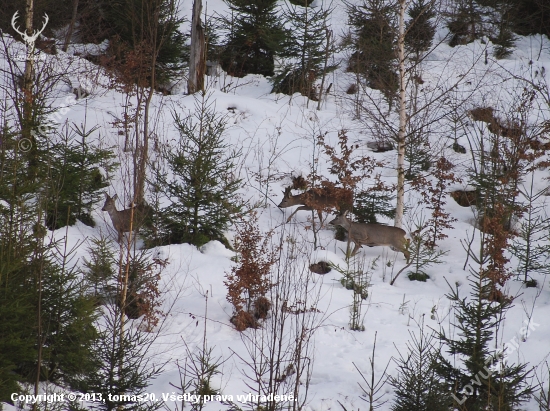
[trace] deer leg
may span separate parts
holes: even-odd
[[[355,247],[353,251],[350,256],[354,256],[358,251],[361,247],[361,244],[359,243],[355,243]]]
[[[299,208],[297,209],[293,212],[291,214],[287,219],[286,221],[287,223],[290,222],[291,219],[294,214],[296,214],[299,209]]]
[[[321,228],[323,227],[322,211],[321,210],[317,210],[318,215],[319,217]]]
[[[407,249],[410,243],[410,240],[406,239],[405,239],[400,249],[400,250],[404,255],[406,259],[407,265],[409,262],[410,257],[410,253]]]
[[[406,259],[407,264],[409,263],[410,257],[410,253],[406,250],[402,250],[403,253]]]
[[[300,206],[288,217],[287,222],[287,223],[290,222],[291,218],[299,211],[303,211],[312,210],[306,206]]]

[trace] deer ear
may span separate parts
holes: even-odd
[[[114,200],[118,199],[118,197],[116,193],[112,198]]]
[[[349,211],[350,210],[345,210],[343,214],[344,217],[346,217]]]

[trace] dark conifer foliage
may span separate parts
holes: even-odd
[[[484,30],[493,44],[495,45],[494,56],[499,59],[504,58],[512,53],[515,42],[515,36],[513,32],[514,19],[514,0],[477,0],[479,5],[486,9],[480,9],[484,18],[489,24],[488,28]]]
[[[176,17],[176,2],[172,0],[79,0],[77,11],[74,37],[83,43],[99,43],[109,39],[108,56],[114,61],[93,56],[95,62],[105,63],[116,69],[116,63],[125,64],[129,56],[139,55],[145,61],[152,62],[152,54],[157,52],[156,63],[156,83],[163,84],[181,72],[188,59],[188,49],[185,43],[187,37],[177,29],[183,20]],[[35,26],[46,12],[50,19],[43,34],[49,36],[56,36],[56,30],[66,29],[72,18],[74,1],[63,1],[46,0],[35,1],[34,12]],[[23,28],[25,0],[7,1],[5,7],[0,7],[0,29],[19,38],[11,26],[11,19],[16,10],[20,15],[19,26]],[[56,37],[63,37],[58,32]],[[151,75],[147,73],[142,79]]]
[[[158,81],[163,82],[180,71],[187,59],[187,51],[185,45],[185,37],[177,28],[183,21],[175,17],[176,5],[173,0],[79,0],[77,12],[75,37],[84,43],[100,43],[106,39],[110,41],[109,54],[117,60],[123,62],[125,58],[124,54],[130,51],[142,50],[145,44],[154,44],[159,50],[157,61]],[[43,35],[54,36],[55,30],[68,27],[73,13],[73,1],[44,0],[34,2],[34,14],[35,24],[46,12],[50,19]],[[10,21],[16,10],[21,16],[25,9],[25,0],[3,2],[5,7],[0,7],[0,29],[19,38],[14,32]],[[23,15],[19,21],[21,26]]]
[[[47,189],[46,224],[49,229],[57,229],[67,225],[73,225],[77,219],[90,226],[96,226],[90,214],[92,210],[102,197],[102,190],[109,185],[108,180],[100,173],[99,166],[108,172],[113,171],[115,166],[113,160],[114,156],[110,150],[96,148],[88,141],[97,128],[86,130],[75,125],[70,126],[66,125],[62,133],[57,134],[59,141],[53,144],[44,140],[43,154],[48,157],[48,162],[44,166],[44,171],[48,177]]]
[[[395,217],[395,207],[393,203],[395,195],[387,193],[390,190],[363,190],[355,195],[355,202],[353,210],[354,214],[357,218],[357,222],[366,223],[377,223],[377,214],[391,219]]]
[[[513,6],[510,12],[510,17],[512,28],[515,33],[520,35],[545,34],[550,38],[550,3],[546,0],[509,0],[513,2]]]
[[[436,371],[439,377],[446,381],[449,391],[453,393],[456,402],[464,401],[461,408],[470,411],[480,411],[489,409],[514,410],[532,394],[533,390],[528,384],[527,378],[530,373],[526,364],[511,365],[500,360],[503,355],[493,351],[491,344],[496,334],[496,329],[504,317],[506,310],[511,308],[512,300],[504,297],[500,302],[488,301],[493,289],[493,284],[487,275],[472,271],[470,281],[472,289],[471,298],[460,297],[458,289],[452,289],[447,297],[454,304],[456,320],[451,325],[457,329],[456,335],[449,335],[443,328],[438,334],[439,339],[446,348],[446,352],[456,360],[440,354],[437,362]]]
[[[224,142],[223,136],[226,125],[224,118],[216,113],[212,103],[208,102],[207,96],[196,97],[194,115],[184,117],[174,112],[174,120],[180,134],[180,139],[174,147],[167,147],[164,153],[174,178],[169,178],[161,172],[157,172],[158,187],[170,199],[170,205],[156,214],[159,240],[161,244],[169,244],[186,242],[200,246],[211,240],[217,240],[225,242],[223,234],[232,219],[240,211],[239,200],[235,190],[240,188],[241,180],[236,178],[236,163],[241,153]]]
[[[432,20],[436,17],[433,2],[424,0],[417,0],[412,2],[411,6],[407,10],[410,19],[406,24],[405,30],[406,34],[405,39],[405,45],[407,52],[413,54],[417,60],[420,58],[421,53],[428,51],[432,45],[435,32],[435,24]]]
[[[115,257],[110,247],[110,242],[104,237],[91,239],[91,244],[88,248],[89,259],[84,258],[82,271],[83,275],[89,286],[87,293],[93,297],[97,305],[103,304],[116,293],[116,288],[114,284],[115,272],[116,272]]]
[[[455,0],[451,3],[454,8],[449,21],[447,22],[447,26],[451,34],[449,45],[453,47],[459,45],[469,43],[482,36],[481,23],[481,16],[477,5],[474,0]]]
[[[450,19],[447,23],[451,36],[449,43],[453,47],[457,45],[466,44],[486,36],[496,45],[494,55],[498,58],[504,58],[510,53],[513,46],[515,37],[512,32],[513,22],[514,17],[512,16],[513,0],[455,0],[453,5],[454,9],[450,15]]]
[[[274,60],[275,56],[283,54],[290,34],[284,29],[281,19],[276,0],[225,0],[231,10],[231,16],[224,17],[224,29],[228,31],[227,40],[220,55],[220,62],[223,69],[231,76],[242,77],[248,74],[259,74],[271,77],[274,73]]]
[[[103,410],[148,410],[155,409],[150,403],[136,402],[135,396],[145,394],[152,380],[162,372],[163,365],[157,365],[145,356],[147,352],[156,338],[156,334],[148,332],[139,327],[131,327],[131,321],[121,315],[121,310],[114,305],[105,308],[102,325],[99,330],[100,336],[95,342],[93,349],[95,354],[94,358],[100,366],[93,371],[84,375],[78,388],[84,392],[90,392],[101,394],[104,402],[96,402],[96,409]],[[108,396],[114,393],[127,395],[125,396]],[[121,334],[120,329],[126,330]]]
[[[494,55],[496,58],[501,59],[507,57],[512,53],[515,42],[515,37],[510,28],[508,24],[501,22],[499,26],[498,33],[496,37],[492,37],[491,40],[496,46],[495,48]]]
[[[50,19],[43,33],[46,37],[52,37],[56,29],[60,29],[69,24],[72,12],[72,1],[43,0],[34,2],[34,25],[41,25],[42,16],[47,13]],[[9,0],[1,2],[0,13],[0,30],[16,37],[20,38],[12,28],[11,21],[13,14],[18,10],[19,16],[18,24],[20,28],[24,27],[25,10],[26,0]]]
[[[332,72],[338,66],[327,62],[335,51],[328,22],[332,9],[321,6],[313,7],[304,7],[288,4],[284,14],[286,20],[290,22],[293,35],[285,54],[287,58],[272,80],[274,85],[273,92],[279,92],[292,95],[295,91],[315,101],[318,97],[314,85],[315,81],[325,74]]]
[[[450,45],[454,46],[471,42],[486,35],[496,45],[495,54],[496,58],[503,58],[510,54],[515,38],[514,34],[522,35],[541,34],[550,35],[550,3],[545,0],[455,0],[449,4],[454,8],[447,25],[451,34]]]
[[[94,371],[97,365],[92,352],[92,347],[98,335],[93,323],[97,316],[92,298],[84,293],[82,281],[74,270],[67,270],[51,261],[45,260],[43,268],[34,267],[34,271],[43,270],[41,277],[41,296],[38,295],[38,284],[34,284],[33,301],[41,300],[41,334],[42,340],[41,355],[40,380],[77,387],[81,376]],[[32,383],[36,380],[37,360],[36,354],[31,361],[18,361],[18,366],[16,370],[28,382]],[[36,318],[30,323],[26,323],[25,328],[36,323]],[[36,306],[33,312],[36,317]],[[35,343],[32,349],[37,350]]]
[[[298,6],[307,7],[311,5],[311,2],[312,4],[314,0],[288,0],[289,3]]]
[[[34,205],[23,205],[22,199],[26,197],[10,198],[9,207],[0,207],[0,288],[2,295],[0,299],[0,401],[9,401],[9,394],[19,391],[17,382],[35,383],[39,381],[48,381],[76,388],[80,377],[96,369],[96,365],[91,348],[98,335],[93,325],[96,316],[93,300],[83,292],[82,281],[74,272],[50,257],[53,248],[45,245],[43,239],[47,231],[36,219],[40,214]]]
[[[159,275],[158,266],[147,250],[135,252],[123,257],[114,253],[103,237],[94,241],[89,250],[91,257],[86,263],[85,275],[88,293],[98,305],[102,305],[100,321],[96,323],[98,337],[93,342],[90,349],[95,367],[91,370],[80,375],[76,387],[83,392],[95,393],[102,396],[103,401],[96,401],[94,409],[103,410],[153,410],[159,408],[149,403],[136,401],[136,395],[143,395],[153,379],[162,371],[163,365],[154,360],[148,352],[157,335],[159,322],[162,315],[158,309],[159,304],[157,287]],[[117,396],[126,393],[125,397]]]
[[[8,127],[9,119],[2,118],[4,125],[0,147],[0,401],[9,399],[10,392],[18,392],[17,382],[33,383],[37,388],[42,380],[75,388],[81,376],[93,371],[96,367],[91,348],[98,335],[93,324],[96,317],[92,298],[85,294],[81,279],[69,263],[72,252],[49,238],[45,225],[51,200],[65,206],[64,215],[74,212],[89,213],[93,207],[93,192],[84,187],[97,176],[98,161],[91,146],[82,152],[77,150],[70,152],[79,158],[58,155],[69,147],[59,140],[58,151],[52,150],[55,139],[49,131],[45,114],[56,111],[47,105],[48,97],[46,89],[42,97],[32,100],[31,113],[37,124],[43,124],[38,133],[32,130],[32,140],[27,140],[28,145],[21,144],[16,133]],[[51,179],[62,166],[66,170],[58,174],[62,179]],[[65,184],[58,183],[65,179]]]
[[[2,224],[0,228],[0,288],[2,295],[0,299],[0,401],[10,401],[10,394],[19,390],[17,383],[27,377],[18,372],[19,364],[30,363],[36,359],[35,339],[32,332],[31,324],[35,324],[35,294],[30,286],[32,280],[28,278],[29,270],[27,259],[32,254],[35,243],[31,235],[31,227],[27,226],[27,232],[18,236],[13,227],[9,225],[10,221],[8,214],[11,210],[0,207],[0,220]]]
[[[444,383],[435,371],[437,361],[438,350],[436,338],[433,334],[426,334],[424,328],[420,328],[419,336],[409,331],[411,338],[407,343],[407,354],[399,353],[399,357],[394,360],[397,366],[398,373],[396,377],[390,376],[389,382],[395,389],[395,399],[391,409],[395,411],[448,411],[452,403]]]
[[[136,56],[140,59],[145,59],[145,65],[147,72],[139,80],[150,77],[151,65],[146,63],[153,60],[153,53],[157,53],[156,60],[156,84],[163,84],[180,72],[188,58],[185,43],[185,36],[177,29],[183,20],[176,17],[176,3],[171,0],[116,0],[103,3],[99,12],[104,15],[108,31],[108,37],[111,41],[109,53],[120,63],[124,65],[128,56]]]
[[[359,74],[365,79],[367,86],[381,91],[388,100],[392,100],[398,88],[398,78],[396,72],[396,59],[395,46],[397,38],[396,25],[397,12],[395,3],[378,0],[365,0],[357,6],[346,2],[351,30],[346,42],[351,44],[353,52],[348,63],[348,70]]]

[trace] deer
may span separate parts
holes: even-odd
[[[316,210],[322,225],[323,222],[322,215],[322,211],[331,208],[335,208],[341,211],[350,207],[353,202],[352,193],[350,190],[342,188],[322,189],[311,189],[301,194],[295,195],[291,195],[291,187],[287,187],[283,192],[284,197],[278,207],[283,208],[291,207],[297,205],[301,205],[287,218],[286,223],[290,222],[291,218],[299,211]]]
[[[405,238],[406,232],[401,228],[372,223],[359,223],[350,221],[347,217],[348,211],[343,212],[328,224],[341,226],[348,231],[348,237],[350,241],[355,243],[355,247],[350,256],[354,256],[362,245],[366,245],[370,247],[375,246],[390,246],[403,253],[409,264],[410,252],[406,249],[410,241]]]
[[[106,193],[104,193],[106,198],[102,211],[107,211],[112,221],[114,227],[118,234],[118,242],[121,243],[124,232],[136,231],[143,218],[146,211],[143,206],[139,206],[126,209],[120,211],[116,209],[115,201],[118,197],[116,193],[112,198]]]

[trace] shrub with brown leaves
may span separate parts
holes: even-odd
[[[265,296],[272,286],[269,274],[272,266],[276,260],[276,249],[271,248],[271,239],[272,231],[262,235],[257,224],[257,217],[253,212],[249,220],[244,221],[237,231],[235,242],[235,249],[238,254],[238,264],[232,268],[231,273],[227,274],[224,283],[228,288],[227,299],[234,307],[234,314],[231,320],[237,330],[241,331],[251,327],[255,329],[258,325],[256,320],[266,318],[270,307],[270,302]]]

